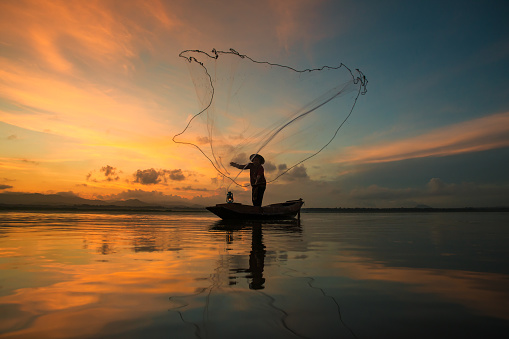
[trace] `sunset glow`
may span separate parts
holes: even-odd
[[[206,205],[223,201],[226,187],[231,183],[219,175],[204,156],[194,147],[175,144],[172,139],[200,109],[188,67],[178,53],[189,48],[205,51],[234,49],[257,60],[275,62],[303,69],[343,63],[352,69],[361,69],[369,80],[368,93],[360,98],[348,122],[323,153],[303,164],[299,171],[282,178],[267,197],[269,203],[301,196],[315,206],[335,207],[347,201],[354,206],[365,202],[354,200],[354,193],[375,184],[392,190],[391,184],[378,175],[377,166],[402,164],[408,159],[425,159],[431,167],[446,158],[453,160],[465,156],[473,163],[492,151],[504,159],[509,147],[509,120],[507,95],[497,95],[502,74],[492,71],[507,68],[507,53],[489,53],[504,39],[488,30],[482,35],[492,39],[489,43],[482,39],[464,42],[455,27],[446,22],[422,29],[437,29],[436,37],[448,32],[461,48],[451,51],[443,41],[411,40],[411,47],[392,51],[390,45],[407,46],[406,29],[385,26],[384,22],[395,22],[385,10],[357,9],[325,1],[264,1],[256,5],[233,2],[219,4],[172,1],[130,1],[121,5],[114,1],[42,1],[25,0],[0,2],[0,192],[53,193],[62,192],[93,199],[136,198],[132,191],[156,202]],[[478,186],[493,185],[509,189],[507,177],[472,173],[464,178],[454,178],[450,171],[464,164],[456,164],[408,184],[408,190],[419,190],[434,177],[445,177],[450,184],[462,185],[465,180]],[[413,52],[431,44],[436,47],[414,62]],[[484,198],[471,194],[471,205],[482,205]],[[393,203],[372,198],[370,205],[388,206]],[[296,145],[288,151],[298,155],[307,145]],[[324,185],[331,188],[325,192],[316,188]],[[508,167],[507,160],[496,166]],[[152,180],[141,176],[153,173]],[[437,67],[430,70],[429,59]],[[499,199],[486,195],[486,201]],[[345,175],[350,186],[344,186]]]

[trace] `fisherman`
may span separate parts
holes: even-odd
[[[250,181],[252,188],[252,198],[253,206],[259,206],[261,207],[264,194],[266,187],[266,180],[264,174],[264,170],[263,165],[265,161],[262,155],[256,154],[252,154],[249,158],[251,162],[246,165],[241,165],[231,161],[230,165],[239,169],[250,169]]]

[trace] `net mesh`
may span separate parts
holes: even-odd
[[[198,112],[192,115],[183,131],[172,138],[175,142],[194,146],[207,158],[218,173],[232,184],[243,186],[249,185],[238,178],[241,170],[229,166],[230,162],[249,164],[249,155],[259,153],[265,158],[265,175],[268,183],[273,182],[294,168],[318,154],[331,143],[352,113],[359,96],[366,93],[367,79],[359,69],[354,72],[342,64],[335,67],[326,66],[315,69],[298,70],[288,66],[255,60],[232,49],[228,51],[213,50],[210,54],[199,50],[187,50],[180,53],[180,57],[186,59],[200,107]]]

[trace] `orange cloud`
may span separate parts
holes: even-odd
[[[509,147],[509,112],[492,115],[460,123],[450,126],[439,128],[418,136],[405,139],[366,146],[356,146],[347,148],[345,152],[337,161],[344,163],[379,163],[434,156],[444,156],[489,150],[498,148]]]
[[[130,1],[118,6],[112,1],[87,1],[71,2],[63,0],[49,2],[31,1],[1,2],[0,7],[0,29],[2,33],[2,39],[10,47],[15,49],[24,59],[28,56],[44,60],[48,66],[59,72],[75,72],[74,63],[89,63],[92,59],[95,63],[109,68],[110,73],[114,69],[128,70],[134,66],[129,62],[129,58],[135,56],[139,47],[151,48],[150,40],[143,37],[161,30],[169,30],[178,25],[178,19],[169,16],[171,12],[164,11],[159,1]],[[151,32],[147,28],[147,23],[150,23]],[[123,59],[120,63],[119,57]]]

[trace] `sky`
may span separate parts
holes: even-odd
[[[173,136],[182,131],[199,106],[189,69],[179,53],[184,50],[235,50],[254,59],[305,69],[343,63],[352,69],[360,69],[368,80],[367,93],[358,99],[354,111],[333,142],[325,150],[267,187],[264,203],[304,198],[306,207],[470,207],[509,206],[509,21],[509,4],[505,1],[341,1],[263,0],[255,2],[154,0],[150,1],[42,1],[0,0],[0,192],[63,193],[94,199],[138,199],[150,202],[178,202],[205,205],[223,203],[226,189],[209,161],[194,147],[173,143]],[[233,190],[237,202],[250,203],[249,187]]]

